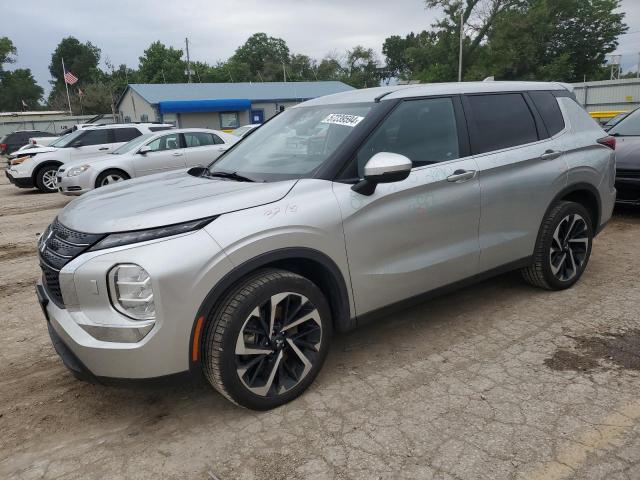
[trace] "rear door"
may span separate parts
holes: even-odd
[[[480,270],[485,271],[529,257],[532,253],[544,213],[555,195],[567,184],[567,164],[564,158],[560,139],[565,124],[560,113],[560,126],[553,127],[551,136],[529,94],[520,92],[505,93],[468,95],[463,98],[469,124],[472,150],[478,163],[482,210],[479,233],[480,251]],[[556,108],[559,113],[557,102],[549,92],[545,92],[552,97],[546,97],[546,108]]]
[[[362,178],[364,165],[377,152],[390,152],[405,155],[413,162],[413,168],[408,178],[400,182],[378,185],[374,193],[368,196],[354,192],[349,183],[334,182],[334,189],[341,211],[355,303],[359,315],[474,275],[478,266],[478,226],[480,214],[480,193],[475,160],[469,157],[466,128],[458,96],[404,100],[393,110],[360,149],[345,178]]]
[[[186,163],[188,167],[195,166],[207,166],[214,160],[218,158],[227,147],[222,139],[217,135],[207,132],[185,132],[183,135],[185,141],[186,151]]]
[[[134,167],[136,176],[142,176],[169,170],[184,168],[186,164],[185,148],[182,144],[181,134],[176,132],[163,135],[151,141],[146,144],[151,150],[144,154],[136,154],[134,157]]]

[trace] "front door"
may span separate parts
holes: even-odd
[[[262,109],[254,109],[256,110],[251,110],[251,124],[260,124],[264,122],[264,110]]]
[[[104,129],[87,130],[77,141],[78,146],[69,148],[69,156],[71,161],[95,157],[109,153],[119,146],[114,144],[115,141],[113,129],[102,128]]]
[[[402,101],[359,150],[346,176],[362,176],[364,165],[373,154],[384,151],[402,154],[412,160],[414,167],[408,178],[400,182],[379,185],[370,197],[353,192],[350,184],[334,182],[334,191],[341,209],[347,251],[357,314],[362,314],[477,274],[479,253],[478,230],[480,215],[480,193],[475,160],[464,157],[468,148],[466,132],[459,120],[461,113],[455,106],[457,99],[446,97]]]
[[[136,154],[134,164],[136,176],[140,176],[186,167],[185,152],[181,142],[180,133],[169,133],[153,140],[146,144],[151,150],[143,154]]]

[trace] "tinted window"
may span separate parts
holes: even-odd
[[[622,136],[640,136],[640,109],[637,109],[629,114],[628,116],[622,119],[619,123],[609,130],[609,134],[616,134]]]
[[[522,95],[518,93],[512,94],[474,95],[466,97],[472,109],[473,122],[476,129],[472,129],[472,140],[474,153],[483,153],[537,141],[538,137],[534,118]]]
[[[103,144],[112,143],[112,136],[109,129],[101,129],[99,130],[88,130],[82,131],[83,135],[79,139],[82,146],[86,146]]]
[[[539,91],[531,91],[529,93],[548,130],[549,136],[552,136],[564,129],[565,123],[560,108],[556,99],[551,92]]]
[[[184,134],[185,141],[187,147],[195,147],[211,145],[215,143],[213,135],[207,133],[199,132],[188,132]]]
[[[141,135],[141,132],[137,129],[132,127],[130,128],[124,128],[114,129],[115,137],[115,143],[124,142],[128,142],[133,139]]]
[[[171,150],[181,148],[180,143],[179,137],[180,133],[173,133],[173,134],[160,137],[150,142],[148,145],[152,151],[158,151]]]
[[[151,127],[148,129],[152,132],[155,132],[167,130],[168,130],[174,127],[168,126],[160,126],[158,127]]]
[[[388,116],[382,124],[366,142],[357,154],[358,177],[362,177],[365,163],[375,154],[381,152],[389,152],[401,154],[409,158],[416,167],[459,158],[459,145],[457,129],[453,104],[451,98],[437,98],[431,99],[404,101]]]
[[[223,139],[218,136],[214,134],[213,135],[214,143],[217,144],[223,144],[225,143]]]

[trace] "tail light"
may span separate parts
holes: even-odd
[[[615,150],[616,146],[616,138],[613,136],[607,136],[601,138],[597,140],[598,143],[607,147],[613,150]]]
[[[7,144],[3,143],[1,143],[0,146],[0,152],[5,152],[3,151],[7,150]]]

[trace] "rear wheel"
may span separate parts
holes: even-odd
[[[216,389],[233,402],[250,409],[267,410],[291,401],[305,391],[319,372],[327,354],[331,335],[331,321],[330,310],[322,292],[314,283],[299,275],[284,270],[270,269],[260,271],[242,281],[223,299],[218,307],[210,314],[203,347],[203,364],[205,376]]]
[[[96,180],[96,188],[97,188],[130,179],[130,176],[123,171],[119,170],[112,169],[101,173]]]
[[[41,191],[46,193],[50,193],[57,192],[57,175],[58,165],[45,165],[38,170],[35,177],[35,183],[37,188]]]
[[[590,257],[593,237],[593,228],[590,215],[582,205],[572,202],[562,201],[552,207],[543,222],[537,241],[532,265],[522,270],[523,277],[529,284],[550,290],[559,290],[568,288],[578,281],[585,269]]]

